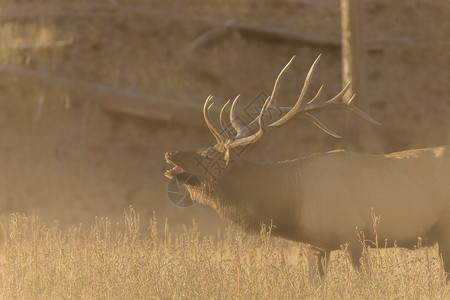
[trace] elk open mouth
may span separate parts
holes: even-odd
[[[172,166],[174,167],[170,169],[165,172],[164,174],[167,178],[172,179],[177,175],[180,174],[185,173],[183,169],[177,166]]]
[[[164,173],[165,177],[177,180],[180,185],[182,184],[192,186],[197,186],[200,184],[200,180],[194,175],[186,171],[181,167],[179,166],[170,159],[170,154],[166,152],[165,157],[167,163],[173,167]]]

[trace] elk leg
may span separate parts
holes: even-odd
[[[318,273],[321,278],[324,276],[323,268],[322,270],[320,260],[323,255],[323,251],[316,251],[312,249],[308,246],[304,246],[303,249],[303,256],[307,263],[308,269],[308,273],[310,280],[313,280],[317,277]]]
[[[450,272],[450,238],[448,237],[444,238],[446,239],[440,239],[442,240],[438,243],[439,245],[440,255],[441,253],[442,257],[444,269],[447,275],[447,281],[450,281],[450,278],[448,273]]]
[[[360,260],[362,253],[362,246],[360,242],[358,241],[352,241],[349,245],[347,249],[348,253],[350,257],[350,261],[352,264],[354,270],[356,271],[360,270]]]
[[[448,217],[445,218],[439,222],[438,229],[438,239],[439,251],[442,256],[445,272],[449,273],[450,271],[450,218]],[[450,280],[450,278],[447,278],[447,280]]]
[[[317,261],[318,271],[321,278],[323,278],[326,274],[328,264],[330,256],[331,251],[321,251],[317,256]]]

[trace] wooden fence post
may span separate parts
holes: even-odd
[[[341,0],[341,17],[342,39],[342,83],[344,87],[350,80],[352,83],[344,98],[344,101],[348,100],[353,94],[356,94],[355,101],[356,105],[368,113],[369,109],[368,98],[366,86],[365,57],[364,20],[364,0]],[[346,136],[352,147],[359,151],[381,153],[382,149],[376,138],[373,134],[372,125],[353,117],[353,115],[347,114],[346,131]]]

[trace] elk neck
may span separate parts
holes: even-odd
[[[274,235],[290,239],[298,239],[299,232],[296,223],[301,200],[301,179],[297,170],[297,164],[281,163],[256,163],[240,159],[229,170],[212,182],[202,183],[201,187],[190,190],[192,197],[200,203],[208,205],[218,212],[221,217],[249,232],[260,232],[262,222],[268,226],[272,223],[276,226],[272,231]]]

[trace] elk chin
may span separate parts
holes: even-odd
[[[200,186],[201,185],[201,181],[195,176],[191,174],[186,172],[183,172],[175,175],[175,179],[181,184],[185,185],[187,187],[192,187],[196,188]]]

